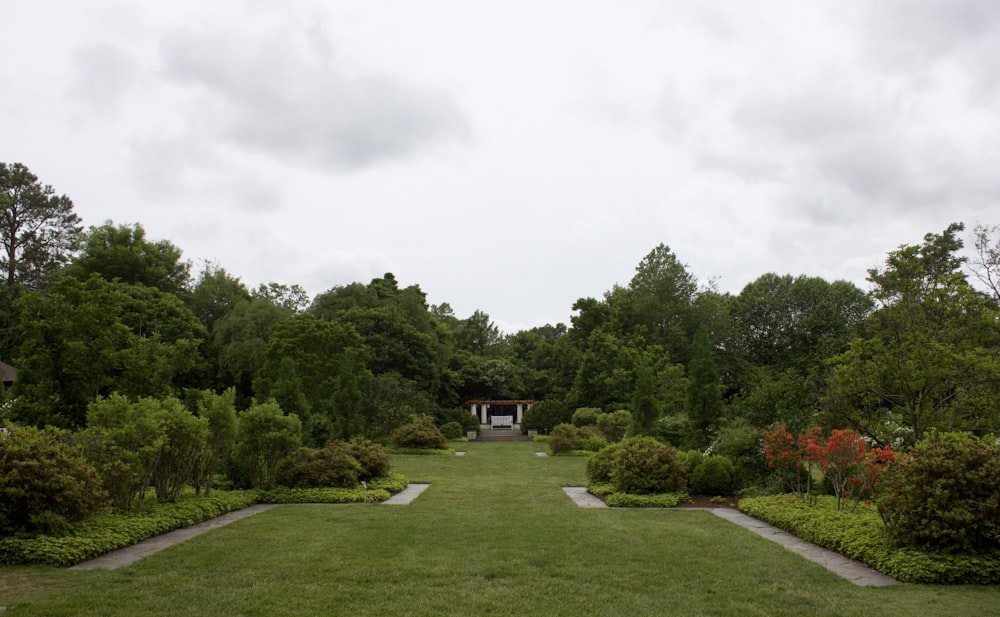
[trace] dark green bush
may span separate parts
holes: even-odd
[[[322,449],[300,448],[292,452],[278,463],[275,472],[276,485],[294,488],[353,488],[357,486],[362,468],[358,461],[353,457],[345,444],[337,442],[328,442]]]
[[[734,475],[734,467],[732,463],[727,457],[717,456],[711,456],[704,459],[690,474],[690,489],[693,493],[703,495],[728,495],[732,494],[734,487],[733,479]]]
[[[546,399],[533,404],[524,414],[520,425],[523,430],[536,430],[544,434],[551,433],[558,424],[571,422],[571,413],[562,401],[553,399]]]
[[[432,417],[425,415],[412,415],[407,423],[396,429],[392,434],[392,439],[400,448],[433,449],[445,449],[447,445],[445,437],[435,425]]]
[[[1000,446],[987,440],[962,434],[944,434],[922,442],[907,456],[890,465],[882,480],[878,505],[888,536],[901,546],[948,552],[974,552],[1000,549]]]
[[[686,491],[686,466],[673,447],[649,437],[639,436],[623,441],[616,453],[611,475],[611,479],[616,492],[638,494],[673,493]]]
[[[49,533],[63,531],[70,522],[85,518],[107,503],[107,498],[95,469],[86,461],[81,453],[63,441],[61,433],[54,429],[41,430],[33,427],[9,427],[0,430],[0,535],[38,531]]]
[[[285,415],[276,403],[271,401],[264,403],[256,403],[239,416],[236,445],[234,452],[234,473],[251,488],[271,488],[274,484],[275,469],[279,461],[301,445],[301,422],[296,415]]]
[[[579,427],[592,426],[597,424],[598,417],[601,412],[600,408],[582,407],[575,410],[571,418],[571,423],[575,426]]]
[[[440,430],[442,434],[446,439],[451,440],[462,438],[464,434],[463,428],[461,424],[457,422],[448,422],[441,426]]]
[[[589,485],[610,483],[616,453],[621,444],[614,443],[601,449],[588,459],[586,466],[586,474]]]
[[[619,410],[612,413],[606,413],[598,415],[597,420],[597,426],[602,435],[610,442],[615,442],[620,441],[625,437],[633,423],[633,419],[631,413],[626,410]]]
[[[386,476],[391,470],[391,460],[389,454],[381,444],[361,437],[356,437],[346,444],[349,452],[360,465],[361,469],[358,475],[359,480],[370,480],[377,477]]]

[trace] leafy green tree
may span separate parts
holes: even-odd
[[[234,452],[234,461],[237,468],[251,488],[273,488],[276,479],[275,472],[279,461],[301,445],[301,423],[296,415],[284,415],[276,403],[270,401],[253,405],[239,416],[236,446]]]
[[[272,282],[259,285],[252,293],[253,297],[267,300],[277,307],[294,314],[300,314],[309,304],[309,298],[307,292],[300,286],[296,284],[289,285]]]
[[[684,362],[688,356],[688,347],[695,324],[693,305],[698,293],[698,282],[666,244],[660,244],[644,257],[636,268],[636,272],[628,286],[629,306],[625,309],[630,318],[630,323],[643,329],[648,341],[662,346],[674,360]]]
[[[330,403],[334,414],[333,421],[336,436],[344,441],[363,434],[365,428],[364,413],[365,400],[364,392],[373,375],[364,366],[358,353],[348,350],[340,356],[337,375],[334,379],[333,392],[330,398]]]
[[[99,396],[110,394],[114,389],[116,377],[124,368],[124,353],[132,344],[132,333],[118,318],[126,301],[113,285],[96,276],[82,282],[71,279],[60,280],[48,289],[27,294],[19,302],[24,340],[18,365],[19,371],[15,389],[14,417],[22,422],[42,426],[78,427],[85,424],[88,404]]]
[[[706,329],[699,329],[693,339],[691,357],[688,367],[688,384],[687,411],[688,417],[701,440],[701,446],[707,446],[710,441],[711,432],[716,427],[723,416],[725,408],[722,397],[722,389],[718,371],[715,364],[712,347]]]
[[[0,163],[0,240],[2,247],[0,254],[0,276],[7,288],[20,287],[35,289],[41,286],[48,276],[62,266],[75,248],[82,229],[79,218],[73,211],[72,201],[65,195],[57,196],[51,186],[44,185],[21,163],[10,164]]]
[[[633,435],[653,435],[657,433],[656,426],[661,414],[656,395],[656,382],[652,368],[646,363],[641,363],[636,370],[635,385],[632,397],[631,411],[633,423]]]
[[[231,384],[236,388],[236,403],[239,408],[247,408],[253,393],[253,380],[259,375],[265,364],[267,348],[276,325],[294,316],[288,309],[282,309],[267,299],[253,298],[247,302],[237,304],[232,310],[217,321],[211,335],[209,350],[214,357],[218,373],[217,378],[220,383]]]
[[[885,443],[900,438],[920,441],[929,430],[996,430],[998,418],[988,400],[995,400],[1000,371],[995,352],[999,337],[997,315],[989,301],[971,287],[961,269],[965,259],[958,254],[964,243],[957,235],[965,228],[959,223],[950,225],[942,234],[927,233],[921,246],[903,246],[889,253],[884,270],[869,270],[873,298],[881,305],[871,319],[869,337],[856,339],[847,351],[832,360],[833,377],[824,403],[834,422],[846,424],[866,435]]]
[[[435,401],[414,382],[406,379],[394,372],[374,375],[366,389],[365,401],[366,405],[364,434],[372,438],[388,436],[412,415],[424,413],[435,405]]]
[[[236,440],[237,420],[235,408],[235,389],[230,388],[220,394],[207,391],[198,392],[197,415],[207,422],[208,434],[203,455],[198,459],[193,481],[196,493],[200,494],[202,489],[208,495],[213,486],[215,475],[228,460]]]
[[[176,397],[159,400],[159,408],[156,415],[162,437],[152,477],[152,481],[158,500],[162,502],[173,502],[178,498],[183,487],[194,479],[198,461],[204,456],[208,435],[208,420],[191,414]]]
[[[978,280],[984,285],[991,296],[995,304],[1000,304],[1000,226],[995,225],[990,227],[978,224],[974,229],[974,240],[975,252],[970,264],[970,268]]]
[[[57,534],[65,531],[72,522],[84,519],[106,504],[107,497],[101,487],[97,473],[76,448],[69,444],[63,433],[52,428],[38,429],[31,427],[4,427],[0,434],[0,536],[11,535],[20,532],[39,532]]]
[[[98,471],[103,485],[111,497],[113,505],[127,511],[141,505],[155,473],[158,456],[166,440],[159,420],[160,402],[151,398],[143,398],[134,402],[121,395],[113,394],[108,397],[97,399],[91,403],[87,411],[87,427],[81,435],[81,442],[84,453]]]
[[[207,330],[211,333],[219,320],[233,311],[237,305],[248,302],[251,298],[250,292],[238,277],[234,277],[223,268],[207,262],[187,299],[188,306]]]
[[[102,226],[91,226],[82,238],[82,250],[65,269],[66,273],[82,280],[93,274],[98,274],[108,281],[118,280],[125,283],[139,284],[176,295],[187,293],[190,280],[190,263],[181,261],[182,253],[180,249],[167,240],[152,241],[147,239],[145,230],[140,224],[126,225],[116,225],[111,221],[107,221]]]
[[[296,370],[295,361],[290,357],[283,357],[279,361],[274,382],[269,393],[285,414],[296,414],[300,419],[309,417],[312,405],[303,392],[303,384]]]

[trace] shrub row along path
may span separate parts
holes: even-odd
[[[886,586],[900,584],[896,580],[858,561],[849,559],[835,552],[805,541],[792,534],[731,508],[684,508],[685,511],[696,510],[709,511],[717,516],[751,531],[764,538],[774,542],[824,567],[859,586]],[[580,508],[600,508],[609,507],[602,500],[589,493],[585,487],[563,487],[566,493]]]

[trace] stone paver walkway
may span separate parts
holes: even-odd
[[[706,510],[719,517],[745,528],[806,558],[825,567],[832,572],[859,586],[887,586],[899,584],[896,580],[860,562],[849,559],[835,552],[804,541],[792,534],[731,508],[685,508]],[[581,508],[597,508],[608,507],[603,501],[589,493],[585,487],[563,487],[564,492]]]
[[[404,490],[397,493],[381,504],[384,505],[408,505],[425,490],[430,486],[430,484],[414,483],[410,483]]]

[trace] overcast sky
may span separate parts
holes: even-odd
[[[993,0],[557,1],[175,1],[37,0],[5,3],[0,21],[0,162],[22,162],[60,194],[68,194],[86,225],[141,223],[152,239],[169,239],[194,263],[213,260],[250,286],[269,281],[300,284],[311,294],[392,271],[402,286],[419,284],[432,304],[449,303],[460,318],[484,309],[505,332],[569,320],[573,301],[628,283],[638,262],[660,242],[669,246],[699,280],[733,293],[766,272],[851,280],[866,290],[865,271],[880,264],[887,251],[958,222],[1000,225],[1000,3]]]

